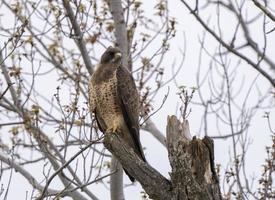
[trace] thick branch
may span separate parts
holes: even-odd
[[[116,157],[123,166],[135,179],[139,181],[143,188],[152,199],[165,200],[169,199],[172,195],[171,190],[171,183],[157,171],[149,165],[141,160],[133,150],[133,149],[126,145],[119,135],[111,133],[105,134],[104,143],[105,147]]]
[[[165,136],[161,133],[152,121],[153,120],[148,119],[145,124],[142,128],[143,129],[146,131],[150,132],[165,148],[166,146],[166,140]]]
[[[214,148],[213,141],[209,138],[205,138],[202,140],[194,138],[190,140],[190,134],[187,120],[182,123],[174,116],[171,117],[168,117],[167,132],[167,147],[169,154],[169,158],[172,169],[171,176],[171,181],[168,180],[148,164],[142,161],[134,151],[123,140],[119,134],[111,133],[105,135],[104,142],[105,147],[116,157],[129,174],[139,181],[145,191],[146,191],[150,198],[158,200],[166,199],[173,200],[186,200],[190,199],[199,200],[221,200],[221,197],[218,180],[214,168]]]
[[[110,10],[114,21],[115,31],[115,35],[116,41],[118,46],[122,52],[122,53],[123,61],[122,59],[123,66],[127,68],[128,49],[127,40],[127,31],[125,22],[124,17],[124,13],[121,0],[110,0],[109,3]],[[130,71],[132,70],[130,69],[129,69]]]
[[[121,165],[117,159],[113,156],[112,155],[111,164],[111,170],[109,171],[114,172],[112,171],[116,172],[110,176],[110,190],[111,200],[124,200],[123,185],[123,169]]]

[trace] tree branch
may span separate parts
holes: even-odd
[[[73,37],[76,39],[75,41],[81,53],[83,60],[88,71],[90,75],[93,73],[93,67],[87,49],[83,40],[83,35],[81,32],[79,25],[76,20],[76,18],[72,9],[70,5],[70,1],[66,0],[63,0],[63,5],[66,10],[68,16],[73,28],[75,36]]]
[[[275,21],[275,16],[266,8],[268,7],[266,7],[261,4],[256,0],[252,0],[255,5],[261,10],[273,21]]]
[[[106,133],[104,139],[104,144],[107,149],[112,153],[134,178],[140,182],[144,190],[149,194],[150,198],[155,199],[161,200],[170,199],[171,195],[171,186],[170,182],[157,171],[149,165],[141,160],[133,150],[133,149],[128,146],[118,134]]]
[[[113,156],[112,155],[111,163],[111,167],[110,171],[112,172],[112,171],[116,172],[110,176],[110,190],[111,200],[123,200],[125,199],[123,189],[123,170],[122,166],[117,159]]]
[[[8,165],[12,168],[17,172],[21,174],[33,187],[34,188],[40,190],[38,191],[42,191],[44,187],[40,185],[38,181],[26,170],[17,163],[12,159],[8,158],[0,153],[0,160]],[[61,192],[59,190],[55,190],[53,189],[47,188],[47,193],[50,194],[56,194]]]
[[[48,178],[45,186],[41,193],[40,198],[43,199],[43,198],[46,193],[47,189],[49,186],[51,182],[54,178],[56,176],[60,173],[61,173],[63,169],[67,167],[75,158],[87,149],[93,144],[95,143],[93,142],[89,142],[91,143],[85,146],[85,147],[81,149],[73,156],[64,164],[57,170]],[[93,195],[92,198],[92,199],[97,200],[99,199]]]
[[[166,140],[165,136],[161,133],[152,121],[151,119],[148,119],[145,124],[142,128],[142,129],[151,133],[165,148],[166,146]]]
[[[110,10],[114,21],[115,31],[115,35],[116,41],[118,46],[122,52],[122,62],[123,66],[127,68],[128,53],[127,36],[127,31],[125,22],[124,17],[124,13],[121,0],[110,0],[109,3]],[[129,69],[130,71],[132,70],[130,69]]]
[[[8,73],[6,65],[5,65],[2,53],[2,51],[0,51],[0,57],[1,69],[2,71],[8,86],[12,99],[16,107],[17,105],[18,107],[18,100],[15,89],[14,90],[13,83],[11,81],[10,77]],[[2,95],[1,98],[3,97]]]
[[[31,135],[35,138],[39,145],[40,150],[41,148],[41,153],[49,160],[53,167],[55,171],[62,169],[62,165],[61,167],[53,155],[57,155],[57,156],[61,161],[64,166],[66,163],[65,159],[62,157],[60,153],[56,147],[46,134],[40,129],[30,124],[25,124],[25,127]],[[81,200],[81,199],[85,200],[86,198],[77,191],[74,190],[76,189],[71,184],[64,176],[65,175],[61,173],[57,173],[58,176],[63,184],[67,189],[68,190],[74,191],[68,194],[74,199]],[[75,175],[75,171],[69,166],[71,165],[66,166],[69,171],[78,184],[80,185],[82,184],[80,179]],[[85,187],[81,189],[92,199],[98,200],[96,199],[98,198]]]
[[[268,80],[273,87],[275,87],[275,80],[267,71],[263,70],[259,64],[260,63],[256,63],[246,56],[239,52],[235,49],[233,48],[223,40],[211,29],[208,26],[198,14],[190,7],[188,3],[187,3],[183,0],[181,0],[181,1],[185,6],[197,20],[209,34],[213,36],[224,48],[238,57],[245,61],[262,75]]]
[[[169,154],[169,158],[172,169],[171,176],[171,181],[169,181],[147,163],[143,162],[133,150],[123,140],[120,134],[112,133],[105,134],[104,141],[105,146],[119,161],[126,170],[137,180],[138,180],[150,198],[160,200],[186,200],[190,199],[203,200],[222,200],[217,177],[215,176],[214,161],[214,157],[213,153],[214,149],[213,142],[210,138],[204,138],[203,140],[197,139],[190,140],[189,131],[189,127],[187,121],[181,122],[174,116],[171,117],[168,117],[167,132],[167,146]]]

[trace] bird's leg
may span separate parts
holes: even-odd
[[[109,133],[120,133],[121,132],[121,128],[118,126],[119,125],[114,123],[113,126],[112,126],[108,128],[107,128],[106,132]]]

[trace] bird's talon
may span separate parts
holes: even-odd
[[[109,128],[105,131],[108,133],[116,133],[117,132],[117,128],[113,127]]]

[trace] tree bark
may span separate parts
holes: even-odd
[[[221,200],[222,198],[220,192],[219,184],[214,167],[214,154],[213,156],[214,147],[213,142],[210,138],[206,137],[203,140],[194,138],[190,140],[190,135],[188,121],[181,122],[174,116],[168,117],[167,132],[167,146],[169,154],[169,160],[173,171],[170,174],[171,179],[169,181],[156,170],[148,164],[142,161],[134,152],[123,140],[119,134],[111,133],[105,135],[104,144],[109,151],[115,156],[122,165],[136,180],[140,182],[144,190],[146,191],[150,198],[157,200],[191,200]]]
[[[121,0],[112,0],[110,1],[109,2],[109,6],[114,22],[115,29],[114,32],[117,44],[122,53],[122,63],[125,68],[129,68],[127,67],[128,53],[127,30],[124,18],[124,13]],[[128,70],[131,71],[131,69]]]
[[[117,159],[113,156],[112,155],[111,164],[111,172],[116,172],[110,176],[110,190],[111,200],[124,200],[123,185],[123,169],[121,165]]]
[[[213,141],[209,137],[205,137],[203,140],[194,138],[190,140],[190,134],[188,122],[186,119],[182,123],[174,116],[168,118],[167,131],[166,129],[167,139],[168,155],[170,163],[172,168],[171,177],[171,181],[173,186],[174,194],[173,199],[187,199],[214,200],[218,200],[222,199],[220,193],[219,184],[214,167],[214,150]]]

